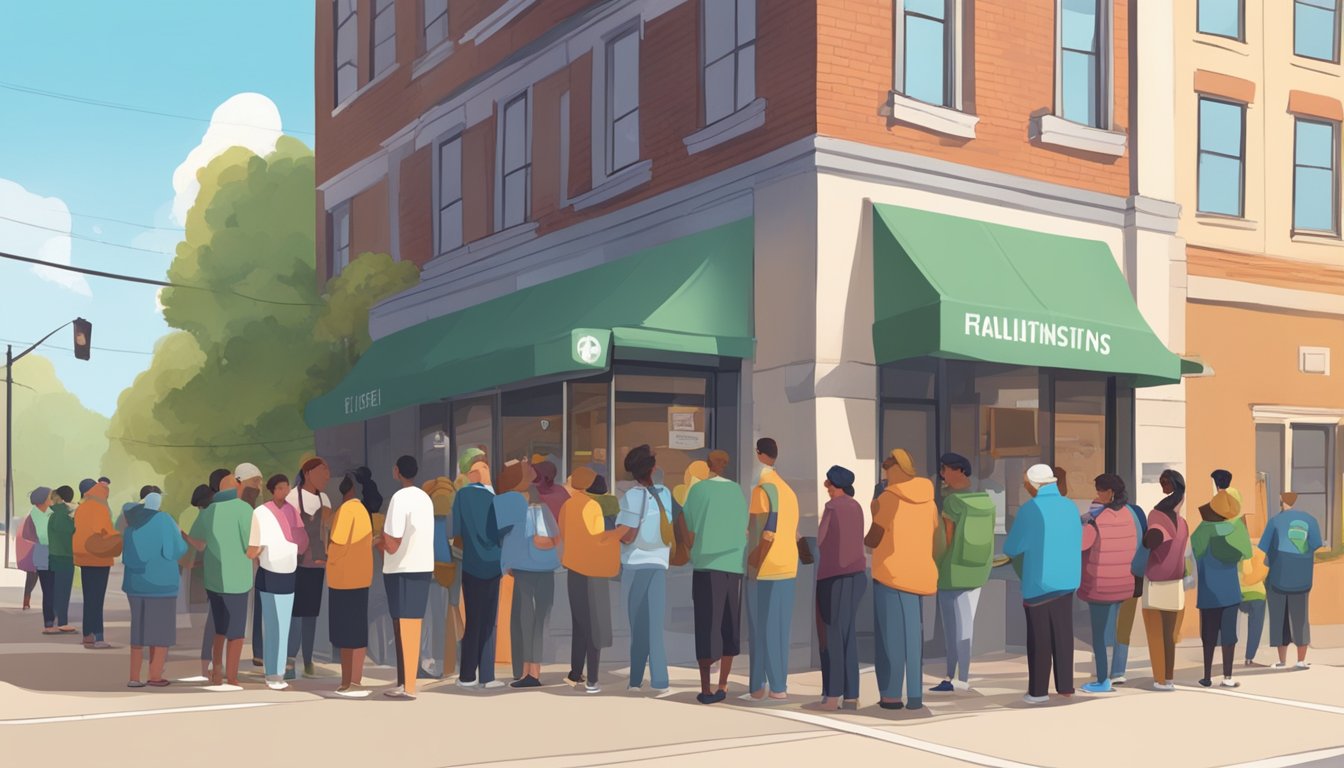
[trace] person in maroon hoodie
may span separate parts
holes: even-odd
[[[1097,494],[1084,520],[1082,546],[1082,577],[1078,595],[1090,608],[1092,640],[1097,676],[1095,682],[1085,684],[1082,688],[1086,693],[1107,693],[1113,691],[1110,677],[1109,654],[1115,645],[1117,617],[1121,604],[1132,595],[1134,584],[1130,568],[1138,546],[1137,522],[1129,507],[1125,484],[1118,475],[1104,474],[1095,478],[1094,484]]]
[[[866,588],[866,560],[864,548],[864,514],[861,506],[854,498],[855,473],[843,467],[833,466],[827,471],[824,486],[829,498],[819,522],[816,596],[824,698],[819,706],[826,710],[839,710],[841,697],[851,706],[856,706],[859,696],[859,666],[855,625],[859,604]]]

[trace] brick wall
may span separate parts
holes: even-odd
[[[433,153],[433,146],[428,146],[404,158],[401,165],[398,206],[400,247],[400,258],[422,266],[433,257]]]
[[[350,201],[351,223],[350,259],[354,259],[365,252],[386,253],[390,252],[390,231],[389,220],[388,183],[383,181],[361,192]]]

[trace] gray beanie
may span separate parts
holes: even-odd
[[[30,493],[30,503],[35,506],[45,503],[50,497],[52,493],[51,489],[47,487],[38,487]]]
[[[87,494],[97,483],[96,481],[86,478],[79,483],[79,491],[82,496]]]

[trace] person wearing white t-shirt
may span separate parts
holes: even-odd
[[[413,482],[418,472],[418,462],[412,456],[402,456],[395,462],[394,477],[403,487],[390,498],[382,535],[375,537],[374,546],[385,553],[383,572],[389,607],[394,626],[398,676],[397,686],[384,694],[391,698],[413,699],[419,662],[422,624],[427,605],[429,588],[434,567],[434,516],[432,499]]]
[[[297,570],[292,617],[297,620],[292,623],[288,639],[288,664],[285,679],[295,679],[294,663],[302,649],[305,677],[316,677],[313,656],[325,578],[326,548],[332,515],[332,504],[324,491],[331,479],[331,471],[326,461],[317,456],[304,463],[295,479],[294,486],[285,501],[299,512],[299,519],[307,534],[308,548],[300,557]]]
[[[307,537],[296,509],[285,501],[290,489],[288,478],[279,474],[271,477],[266,484],[272,500],[256,508],[253,513],[247,555],[258,562],[255,586],[261,607],[263,657],[267,686],[274,690],[282,690],[288,687],[284,679],[284,646],[288,643],[296,585],[299,554],[307,549]]]

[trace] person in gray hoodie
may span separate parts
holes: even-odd
[[[127,687],[140,688],[146,685],[140,678],[145,646],[150,649],[148,686],[163,687],[169,684],[163,674],[169,647],[176,643],[176,600],[180,583],[179,560],[186,554],[187,546],[177,525],[170,516],[160,510],[161,494],[151,492],[139,503],[129,503],[122,509],[126,525],[122,558],[124,570],[122,588],[130,603],[131,625],[130,677]]]

